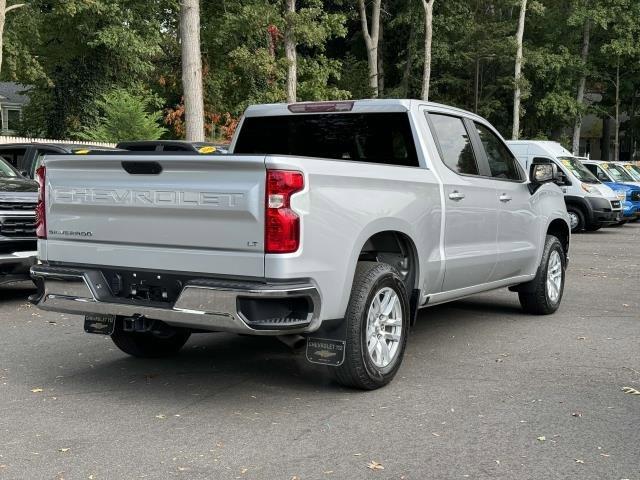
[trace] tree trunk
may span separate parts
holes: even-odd
[[[582,52],[581,57],[584,69],[579,82],[576,100],[579,109],[583,105],[587,76],[586,68],[588,59],[590,43],[590,20],[586,19],[584,24]],[[574,124],[572,148],[574,155],[578,156],[579,152],[580,136],[582,124],[582,112],[579,111]]]
[[[190,141],[204,141],[204,110],[201,51],[200,46],[200,21],[199,0],[181,0],[180,31],[182,54],[182,80],[184,92],[186,139]]]
[[[384,40],[384,23],[380,21],[379,32],[379,36],[377,53],[378,71],[378,96],[382,97],[384,96],[385,84],[384,60],[383,56]]]
[[[286,95],[288,104],[297,102],[297,59],[296,42],[294,30],[294,17],[296,10],[296,0],[285,0],[285,18],[286,22],[285,27],[284,43],[285,51],[288,67],[287,76]]]
[[[358,0],[362,29],[367,51],[369,70],[369,84],[374,98],[378,98],[378,48],[381,4],[381,0],[373,0],[371,20],[371,29],[369,26],[367,11],[364,0]]]
[[[611,133],[611,119],[609,115],[606,115],[603,119],[602,142],[601,148],[601,152],[602,160],[606,161],[610,161],[611,157],[610,147]]]
[[[6,15],[6,0],[0,0],[0,71],[1,73],[3,58],[3,39],[5,23]]]
[[[424,69],[423,74],[422,97],[423,100],[428,101],[429,97],[431,70],[432,48],[433,24],[433,10],[434,0],[422,0],[425,13],[425,36]]]
[[[11,11],[25,6],[25,4],[15,4],[8,7],[6,5],[6,0],[0,0],[0,72],[2,71],[3,55],[3,46],[4,48],[3,40],[4,30],[5,26],[6,14]]]
[[[615,99],[615,129],[614,152],[614,156],[613,161],[619,161],[620,147],[620,141],[619,137],[620,127],[619,115],[620,105],[620,58],[618,58],[616,69],[616,84],[615,86],[616,90]]]
[[[525,25],[527,2],[527,0],[521,0],[520,14],[516,38],[517,49],[516,53],[514,83],[515,82],[514,96],[513,119],[512,139],[516,141],[519,137],[520,129],[520,114],[521,92],[522,69],[523,57],[523,40]]]
[[[413,9],[411,9],[409,20],[410,24],[410,28],[408,41],[407,46],[406,61],[401,82],[401,88],[402,96],[406,98],[410,97],[409,92],[409,88],[411,73],[413,65],[413,45],[415,37],[415,29]]]

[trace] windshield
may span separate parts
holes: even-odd
[[[564,167],[579,180],[582,182],[594,184],[601,183],[577,158],[573,157],[558,157]]]
[[[640,167],[635,165],[627,164],[623,166],[627,172],[628,173],[633,177],[635,181],[640,181]]]
[[[610,163],[604,163],[600,165],[613,179],[614,181],[619,182],[634,182],[633,177],[623,168],[617,165]]]
[[[13,169],[3,157],[0,157],[0,178],[13,178],[18,177],[18,176],[17,172]]]

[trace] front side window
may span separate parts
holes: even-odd
[[[592,172],[583,165],[577,158],[573,157],[558,157],[563,166],[573,174],[576,178],[582,182],[587,183],[595,184],[600,183],[598,179],[594,176]]]
[[[637,180],[635,181],[640,181],[640,166],[636,165],[630,165],[630,164],[625,167],[630,174]]]
[[[485,126],[481,124],[475,123],[479,136],[487,157],[492,177],[500,179],[513,180],[522,180],[521,174],[517,166],[517,162],[513,155],[503,142],[490,130]]]
[[[585,164],[586,168],[590,171],[602,182],[612,182],[612,179],[606,174],[602,168],[595,164]]]
[[[615,182],[633,182],[634,180],[629,173],[627,173],[625,169],[615,164],[609,163],[602,163],[602,168],[608,172],[610,176],[614,179]]]
[[[434,129],[437,142],[439,146],[443,161],[447,167],[457,173],[469,175],[478,175],[478,168],[476,160],[469,135],[461,118],[447,115],[437,114],[430,113],[429,116]]]
[[[239,154],[263,154],[286,155],[367,162],[381,164],[418,167],[419,164],[408,113],[332,113],[330,114],[300,114],[280,116],[250,117],[245,119],[240,130],[234,153]]]

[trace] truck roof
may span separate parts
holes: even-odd
[[[555,157],[568,156],[573,156],[573,154],[562,146],[559,142],[544,140],[510,140],[506,142],[508,146],[519,153],[526,153],[519,150],[521,149],[513,149],[513,147],[527,147],[526,155],[551,155]]]
[[[405,99],[365,99],[361,100],[350,100],[307,102],[301,102],[293,104],[280,103],[272,104],[262,104],[249,106],[245,112],[244,117],[254,117],[273,116],[294,115],[298,113],[312,114],[333,113],[371,113],[394,112],[407,112],[420,106],[432,107],[437,109],[472,117],[482,120],[482,118],[471,112],[459,108],[433,102],[427,102],[419,100]],[[331,107],[336,105],[341,105],[349,110],[339,110],[339,111],[327,109],[323,110],[322,107]],[[304,112],[306,106],[314,108]],[[301,110],[299,111],[292,111],[292,108]]]

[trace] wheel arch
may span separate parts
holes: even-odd
[[[346,283],[349,287],[344,304],[346,310],[351,289],[354,281],[357,264],[361,261],[377,261],[391,264],[402,273],[407,270],[403,277],[410,304],[411,325],[415,324],[420,298],[421,272],[420,261],[420,254],[410,225],[395,220],[390,222],[378,221],[362,232],[354,246],[352,259],[349,265],[347,281]],[[397,262],[406,262],[406,265],[398,265]]]
[[[568,257],[569,251],[571,234],[570,231],[570,227],[564,219],[556,218],[550,222],[546,230],[546,234],[554,236],[559,239],[563,247],[564,252],[566,257]]]

